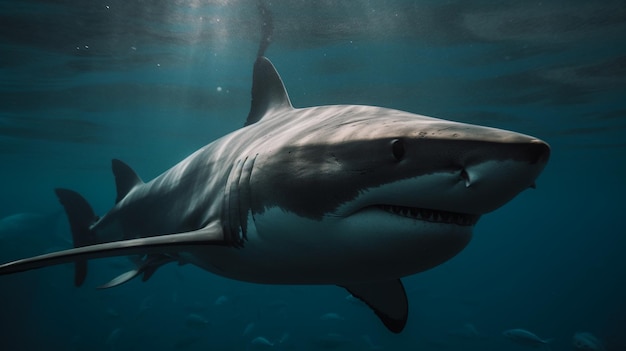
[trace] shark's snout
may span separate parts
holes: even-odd
[[[483,158],[478,162],[467,165],[460,174],[457,197],[454,202],[457,206],[464,208],[466,212],[480,214],[488,213],[502,206],[524,190],[535,187],[537,178],[547,164],[550,154],[550,148],[548,144],[538,139],[531,138],[527,140],[510,144],[499,144],[487,145],[480,149],[483,154],[493,154],[493,158]]]
[[[533,139],[530,143],[529,148],[529,153],[531,156],[531,163],[540,165],[543,167],[547,162],[549,158],[550,154],[550,149],[549,145],[545,142],[541,140],[537,139]]]

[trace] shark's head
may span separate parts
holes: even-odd
[[[462,250],[470,240],[473,228],[480,216],[498,208],[524,190],[533,186],[549,157],[550,149],[545,142],[532,137],[508,131],[442,120],[379,107],[346,105],[293,109],[285,95],[275,93],[276,103],[270,102],[260,121],[249,126],[264,136],[264,146],[250,154],[245,172],[235,178],[244,186],[238,204],[248,202],[258,237],[275,245],[295,245],[293,252],[311,254],[309,262],[323,254],[328,270],[353,281],[359,281],[361,275],[369,279],[378,272],[382,280],[415,273],[442,263]],[[266,76],[277,76],[268,91],[285,90],[269,61],[260,61]]]

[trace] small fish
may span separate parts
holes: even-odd
[[[230,301],[230,298],[224,295],[221,295],[215,300],[214,304],[217,305],[222,305]]]
[[[345,320],[345,318],[336,313],[330,312],[331,313],[327,313],[321,316],[320,315],[320,320],[326,320],[324,321],[335,320]]]
[[[572,342],[575,350],[584,351],[604,351],[606,350],[600,340],[590,333],[586,332],[579,332],[574,334]]]
[[[534,347],[536,348],[544,345],[548,345],[551,339],[542,339],[533,333],[529,331],[522,329],[510,329],[503,332],[503,335],[507,338],[518,344],[523,346]]]
[[[255,338],[250,342],[250,348],[254,350],[265,350],[274,347],[274,343],[271,342],[266,338],[262,336],[259,336]]]
[[[291,335],[287,332],[283,332],[283,333],[279,339],[277,343],[277,344],[281,344],[287,342],[290,336]]]
[[[364,305],[364,303],[359,299],[353,295],[351,294],[349,294],[345,296],[345,300],[349,301],[348,302],[360,305]]]
[[[242,334],[242,336],[246,336],[250,334],[254,329],[255,327],[255,323],[252,322],[247,324]]]
[[[191,328],[205,328],[209,325],[209,321],[207,320],[202,316],[197,314],[191,313],[186,317],[185,325]]]
[[[478,340],[485,339],[485,336],[481,335],[478,331],[476,327],[471,323],[464,323],[463,327],[449,331],[448,334],[452,337],[459,339],[470,340]]]

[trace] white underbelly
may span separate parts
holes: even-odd
[[[462,227],[453,225],[420,221],[406,221],[399,223],[394,216],[378,213],[351,220],[341,219],[318,221],[275,212],[280,210],[269,210],[262,216],[256,216],[255,221],[249,220],[247,238],[243,248],[213,247],[204,247],[193,253],[189,260],[196,265],[222,276],[244,281],[272,284],[345,284],[398,278],[428,269],[455,255],[467,244],[471,235],[471,227]],[[437,251],[451,251],[444,259],[431,257]]]

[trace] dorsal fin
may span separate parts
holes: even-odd
[[[247,126],[257,122],[262,119],[265,114],[270,110],[274,109],[293,108],[291,104],[290,100],[280,76],[271,62],[265,56],[259,56],[254,65],[253,75],[251,108],[245,124]]]
[[[115,177],[116,186],[117,194],[115,202],[116,204],[128,194],[134,187],[138,185],[143,184],[143,182],[134,171],[128,165],[121,161],[117,159],[112,159],[112,170]]]

